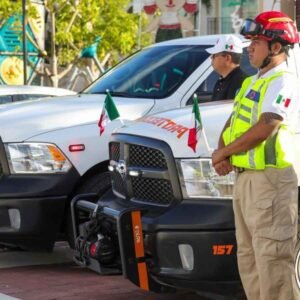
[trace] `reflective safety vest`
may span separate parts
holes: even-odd
[[[254,78],[254,76],[245,79],[239,92],[235,98],[230,126],[223,132],[223,139],[225,146],[231,143],[251,128],[260,119],[262,105],[267,89],[271,81],[281,76],[286,72],[283,71],[266,78],[257,79],[256,81],[249,91],[248,90]],[[285,168],[292,165],[293,159],[292,142],[293,136],[288,129],[286,125],[281,125],[278,132],[251,150],[231,156],[231,162],[233,166],[257,170],[261,170],[266,167]]]

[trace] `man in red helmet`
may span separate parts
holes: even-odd
[[[233,169],[236,173],[236,178],[233,205],[235,216],[238,264],[241,278],[248,300],[291,300],[300,299],[299,292],[295,286],[294,255],[296,245],[298,217],[298,181],[293,167],[294,155],[293,133],[295,129],[297,115],[300,105],[300,99],[299,82],[295,75],[290,72],[287,63],[288,52],[300,39],[294,23],[287,15],[276,11],[260,13],[254,20],[246,19],[241,34],[250,39],[251,43],[248,49],[250,63],[259,69],[257,75],[245,79],[239,92],[235,98],[233,111],[224,128],[219,140],[218,148],[212,155],[213,164],[218,174],[225,175]]]

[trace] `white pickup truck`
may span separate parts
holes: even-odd
[[[51,250],[59,233],[66,233],[66,228],[71,228],[68,216],[69,203],[73,196],[80,193],[94,192],[100,195],[111,186],[108,168],[108,143],[111,132],[121,125],[120,121],[110,122],[104,134],[100,138],[98,122],[108,88],[119,111],[123,121],[136,119],[146,115],[177,108],[189,106],[192,101],[192,96],[196,93],[203,102],[210,100],[213,87],[218,77],[211,67],[211,59],[205,49],[214,45],[220,36],[216,35],[182,39],[156,44],[136,53],[107,72],[83,92],[75,96],[4,105],[0,109],[0,244],[16,245],[26,248]],[[249,74],[255,72],[249,65],[245,49],[241,67]],[[243,39],[244,47],[249,44]]]
[[[71,204],[76,245],[74,258],[76,262],[102,274],[121,272],[132,282],[143,289],[158,292],[180,289],[186,289],[198,291],[206,291],[229,296],[225,299],[236,299],[235,294],[240,285],[236,256],[235,227],[232,206],[233,172],[225,176],[219,176],[215,173],[211,163],[211,148],[217,148],[219,135],[232,110],[232,100],[199,104],[199,108],[207,139],[206,143],[202,132],[195,153],[188,145],[188,130],[191,126],[192,107],[181,108],[143,117],[114,131],[109,145],[110,159],[109,169],[112,176],[112,189],[99,199],[96,194],[76,195]],[[300,249],[298,244],[295,254],[296,279],[300,288]],[[300,69],[296,59],[299,52],[298,47],[291,55],[289,65],[294,67],[298,78]],[[298,119],[298,129],[295,136],[297,149],[300,153],[300,113]],[[299,174],[300,166],[300,157],[295,168]],[[83,222],[83,215],[88,215],[87,221]],[[278,240],[287,238],[278,235]]]

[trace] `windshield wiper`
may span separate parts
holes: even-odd
[[[127,92],[123,92],[113,91],[109,91],[112,96],[114,96],[127,97],[131,95]]]
[[[109,91],[112,96],[128,97],[131,95],[127,92],[119,92]],[[106,91],[98,91],[96,92],[82,92],[82,94],[106,94]]]

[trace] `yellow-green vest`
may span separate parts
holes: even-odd
[[[268,87],[271,81],[283,75],[286,72],[278,72],[273,75],[266,78],[257,79],[249,91],[249,87],[254,79],[254,75],[245,79],[239,92],[235,98],[234,103],[233,112],[231,118],[231,125],[224,131],[223,136],[224,144],[227,145],[235,140],[243,134],[259,120],[261,113],[262,104]],[[262,170],[268,167],[285,168],[291,165],[293,161],[293,151],[291,144],[293,136],[286,125],[281,125],[277,133],[254,148],[246,152],[237,154],[231,156],[231,162],[233,166],[257,170]]]

